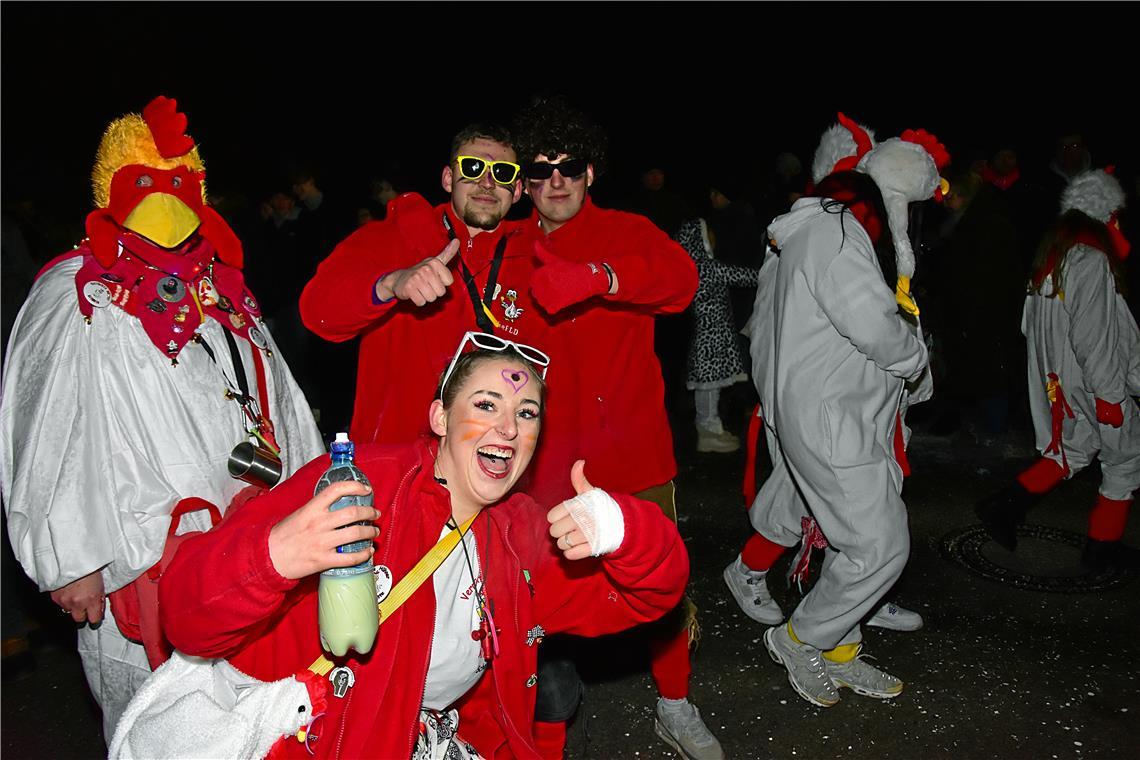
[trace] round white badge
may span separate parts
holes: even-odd
[[[112,302],[112,294],[108,286],[98,281],[90,281],[83,286],[83,294],[87,301],[92,305],[99,308],[103,308],[109,306]]]
[[[248,334],[251,341],[255,346],[264,350],[268,348],[268,341],[258,327],[251,327]]]
[[[376,599],[378,604],[384,600],[390,592],[393,584],[393,580],[391,572],[385,565],[377,565],[373,567],[373,573],[375,578],[376,592]]]

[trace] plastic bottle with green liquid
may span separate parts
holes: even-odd
[[[369,652],[374,644],[378,628],[378,615],[373,564],[370,559],[358,565],[342,568],[332,568],[321,573],[318,592],[319,606],[319,627],[322,646],[337,657],[344,656],[350,648],[361,654]],[[345,433],[338,433],[331,447],[332,465],[319,479],[314,494],[318,493],[336,481],[354,480],[370,486],[368,479],[362,471],[354,465],[354,446]],[[373,497],[371,493],[363,496],[344,496],[328,508],[333,511],[356,505],[373,506]],[[359,551],[369,547],[368,540],[349,543],[338,547],[338,551],[346,553]]]

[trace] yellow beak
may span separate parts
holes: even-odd
[[[127,229],[140,235],[164,248],[173,249],[188,239],[200,227],[201,221],[195,212],[176,196],[164,193],[150,193],[130,212],[123,225]]]
[[[910,278],[900,274],[897,278],[896,293],[896,301],[898,305],[903,311],[912,316],[917,317],[920,312],[918,307],[910,291]]]

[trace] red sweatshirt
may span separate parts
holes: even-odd
[[[433,209],[420,195],[407,193],[390,202],[386,221],[368,224],[340,243],[322,264],[301,295],[300,310],[305,326],[327,340],[341,342],[362,335],[351,437],[355,442],[406,443],[427,432],[427,411],[440,375],[446,369],[465,331],[478,331],[473,306],[458,265],[462,257],[476,281],[479,294],[483,297],[498,242],[518,231],[518,223],[503,221],[495,231],[471,236],[448,202]],[[524,247],[507,245],[497,279],[491,311],[501,326],[494,331],[506,339],[541,346],[545,328],[531,301],[528,286],[533,253]],[[375,299],[375,284],[382,275],[414,265],[441,252],[449,239],[441,217],[446,213],[461,244],[459,255],[448,264],[455,280],[444,297],[423,307],[395,299],[381,303]]]
[[[670,481],[676,474],[671,432],[666,415],[661,367],[654,350],[654,316],[683,311],[693,298],[698,284],[697,268],[684,250],[643,216],[595,207],[588,197],[580,213],[544,239],[551,252],[570,261],[608,263],[616,274],[619,288],[617,294],[596,297],[549,317],[552,332],[546,339],[546,351],[552,356],[550,391],[544,429],[528,492],[543,504],[554,504],[574,494],[568,478],[571,463],[578,458],[587,459],[586,474],[591,483],[606,489],[629,494]],[[514,245],[531,244],[543,234],[535,213]]]
[[[620,549],[599,560],[565,561],[552,544],[544,511],[525,495],[517,495],[483,512],[473,524],[481,568],[485,568],[486,590],[500,633],[501,650],[486,674],[460,704],[460,735],[487,758],[538,758],[532,738],[538,636],[558,632],[596,637],[655,619],[677,605],[688,577],[688,555],[674,525],[652,504],[616,494],[625,522],[625,538]],[[160,609],[172,643],[185,654],[226,658],[238,669],[261,680],[276,680],[306,669],[320,653],[315,575],[299,581],[285,580],[273,569],[268,550],[269,529],[306,502],[330,459],[322,456],[270,492],[228,515],[219,528],[186,540],[162,579]],[[435,617],[434,586],[427,581],[381,626],[372,653],[344,661],[355,673],[355,684],[342,699],[328,693],[328,707],[315,746],[317,758],[410,757],[430,656]],[[397,581],[435,544],[450,513],[449,493],[432,479],[433,445],[423,440],[398,447],[360,446],[356,461],[374,485],[374,500],[381,513],[375,561],[388,567]],[[273,756],[308,758],[303,746],[291,736],[278,742]]]

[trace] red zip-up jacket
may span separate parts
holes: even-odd
[[[407,443],[428,432],[427,412],[438,378],[447,367],[465,331],[478,331],[473,305],[458,266],[461,256],[474,277],[480,296],[484,296],[492,260],[500,240],[513,236],[519,223],[503,221],[496,230],[471,237],[449,202],[433,208],[420,196],[409,192],[391,201],[385,221],[367,224],[339,244],[320,266],[300,297],[300,313],[307,328],[329,341],[342,342],[361,335],[355,402],[350,437],[358,443]],[[506,245],[490,308],[500,326],[494,332],[504,338],[541,347],[546,326],[530,300],[529,283],[533,252],[523,247]],[[414,265],[441,252],[450,240],[441,218],[446,214],[461,245],[459,255],[448,264],[455,280],[444,297],[421,308],[410,301],[376,301],[374,284],[385,274]]]
[[[621,547],[603,558],[569,562],[554,548],[544,510],[521,493],[485,510],[473,524],[489,604],[493,604],[502,650],[460,706],[460,735],[487,758],[538,758],[531,732],[534,713],[538,642],[542,635],[559,632],[595,637],[658,618],[677,604],[688,578],[688,557],[675,527],[655,505],[615,493],[626,523]],[[226,658],[242,672],[269,682],[303,671],[320,655],[317,607],[317,574],[295,582],[280,577],[269,560],[269,529],[309,500],[316,482],[329,464],[328,456],[315,460],[272,491],[247,503],[213,530],[185,541],[162,579],[160,609],[172,644],[189,655]],[[328,708],[314,746],[318,758],[410,758],[429,664],[435,619],[434,586],[426,581],[380,628],[374,649],[366,656],[350,655],[345,662],[355,673],[355,684],[343,699],[327,694]],[[374,503],[381,511],[375,563],[388,566],[397,582],[435,544],[450,513],[449,493],[433,479],[433,444],[423,439],[407,446],[359,446],[356,461],[374,486]],[[273,757],[310,757],[294,737],[285,737],[274,747]]]
[[[676,475],[672,436],[665,409],[662,371],[654,349],[654,315],[683,312],[695,295],[699,278],[693,261],[685,250],[643,216],[596,207],[588,197],[580,213],[546,237],[539,226],[537,212],[523,229],[524,238],[512,240],[512,245],[532,247],[541,238],[552,253],[570,261],[608,263],[618,276],[617,294],[595,297],[549,317],[550,333],[544,340],[552,360],[551,403],[543,423],[543,439],[536,456],[529,493],[543,504],[554,504],[574,495],[569,479],[570,465],[577,459],[587,459],[586,474],[590,482],[608,490],[631,493],[668,482]]]

